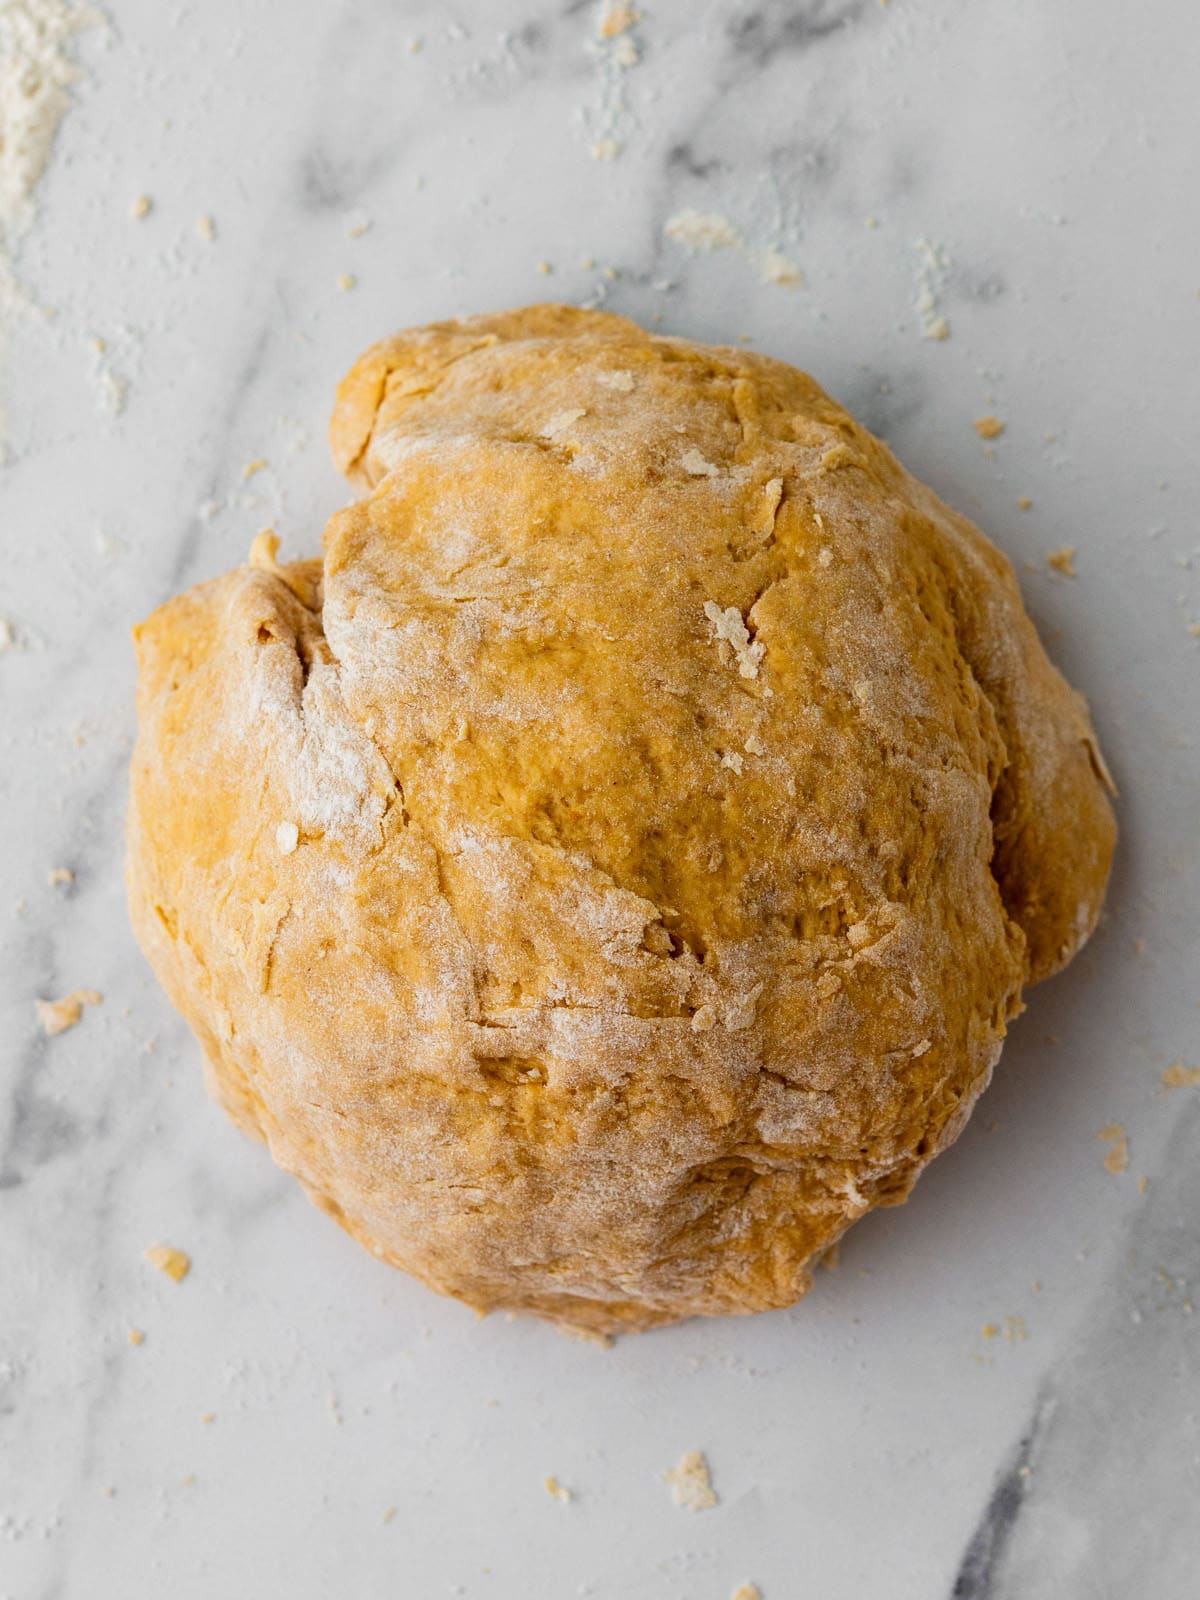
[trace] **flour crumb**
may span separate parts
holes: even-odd
[[[343,273],[338,275],[335,281],[338,289],[343,292],[347,292],[352,290],[356,287],[357,279],[355,275],[351,273]]]
[[[766,754],[766,748],[756,734],[752,732],[746,739],[744,743],[744,749],[748,754],[757,756]]]
[[[711,1004],[703,1004],[696,1009],[691,1020],[691,1029],[696,1032],[704,1032],[711,1031],[716,1024],[718,1019],[716,1008]]]
[[[828,568],[832,563],[834,558],[832,549],[828,547],[821,547],[818,552],[817,559],[819,565],[823,568]]]
[[[177,1283],[181,1282],[188,1274],[191,1268],[191,1258],[183,1251],[173,1247],[162,1245],[149,1247],[143,1254],[146,1261]]]
[[[732,1593],[731,1600],[763,1600],[762,1592],[755,1583],[747,1582],[739,1585]]]
[[[47,1036],[57,1036],[78,1024],[81,1019],[84,1006],[95,1006],[102,1003],[104,997],[95,989],[79,989],[56,1001],[36,999],[35,1006],[39,1022]]]
[[[619,153],[620,146],[617,141],[611,137],[605,137],[593,143],[591,147],[591,155],[595,161],[614,161]]]
[[[132,204],[131,213],[134,219],[141,220],[147,217],[153,209],[153,201],[148,194],[140,194]]]
[[[731,222],[721,214],[713,212],[701,212],[693,208],[686,208],[670,218],[663,228],[666,236],[696,254],[737,247],[741,242],[741,236]]]
[[[93,336],[88,342],[91,356],[90,378],[98,409],[114,417],[123,413],[128,395],[129,381],[127,377],[112,367],[112,353],[105,339]]]
[[[626,369],[617,369],[610,371],[604,371],[596,373],[596,381],[605,387],[618,392],[625,393],[631,393],[635,386],[634,374]]]
[[[1004,1323],[1004,1337],[1007,1342],[1012,1343],[1026,1342],[1028,1335],[1025,1319],[1018,1314],[1005,1316]]]
[[[927,1038],[923,1038],[911,1051],[911,1058],[915,1059],[919,1058],[928,1052],[932,1047],[932,1041]]]
[[[1164,1069],[1161,1075],[1161,1084],[1168,1089],[1175,1089],[1183,1087],[1200,1087],[1200,1067],[1189,1068],[1185,1066],[1182,1060],[1177,1060]]]
[[[354,239],[364,236],[374,226],[371,217],[361,216],[349,223],[346,228],[346,237]]]
[[[254,458],[246,464],[242,471],[242,481],[248,481],[260,472],[267,469],[270,463],[264,458]]]
[[[765,654],[765,646],[759,641],[751,642],[749,632],[741,614],[736,607],[731,606],[723,610],[711,600],[704,603],[704,613],[713,626],[716,639],[726,641],[731,647],[738,663],[739,675],[747,679],[758,678],[759,666]]]
[[[988,415],[977,419],[974,424],[975,431],[980,438],[986,440],[992,440],[998,438],[1004,433],[1006,425],[1004,421],[993,415]]]
[[[640,60],[640,51],[636,40],[627,33],[615,40],[611,53],[611,59],[619,68],[627,70],[637,65]]]
[[[924,338],[944,342],[950,334],[950,324],[941,313],[939,300],[949,265],[949,258],[942,247],[921,236],[914,245],[918,258],[918,265],[915,275],[915,305]]]
[[[721,756],[721,766],[732,770],[739,776],[743,775],[744,767],[744,759],[741,754],[734,752],[727,752]]]
[[[1125,1172],[1129,1163],[1129,1141],[1125,1130],[1121,1125],[1113,1123],[1108,1125],[1097,1134],[1097,1139],[1109,1145],[1104,1157],[1105,1168],[1114,1175],[1119,1175]]]
[[[297,848],[299,840],[299,830],[296,822],[286,821],[279,824],[275,832],[276,845],[282,855],[291,855]]]
[[[146,1336],[143,1330],[137,1327],[133,1327],[128,1330],[128,1342],[135,1347],[142,1345],[145,1341]]]
[[[535,269],[541,274],[546,276],[553,275],[553,264],[548,260],[543,259],[538,262]]]
[[[216,226],[213,217],[208,214],[203,214],[196,220],[196,231],[200,238],[206,242],[211,243],[215,241],[216,235]]]
[[[676,1505],[694,1511],[708,1509],[718,1504],[718,1498],[713,1488],[708,1464],[703,1452],[694,1450],[685,1453],[676,1465],[664,1473],[664,1478],[671,1488],[672,1497]]]
[[[51,886],[66,885],[75,882],[75,872],[69,868],[60,866],[50,869],[48,876],[48,881]]]
[[[585,408],[575,408],[561,411],[551,416],[541,430],[542,435],[553,439],[561,436],[573,429],[575,424],[588,414]]]
[[[1017,507],[1020,512],[1027,513],[1032,509],[1033,505],[1032,497],[1027,496],[1020,496],[1017,501]]]
[[[783,287],[802,287],[805,280],[802,272],[797,263],[776,248],[771,248],[764,254],[761,264],[761,275],[764,282]]]
[[[1049,552],[1047,556],[1047,563],[1050,568],[1069,578],[1075,578],[1077,574],[1074,563],[1077,548],[1073,546],[1065,546],[1057,550]]]
[[[0,617],[0,654],[19,649],[19,641],[15,628],[9,619]]]
[[[560,1483],[554,1475],[546,1475],[543,1479],[543,1487],[550,1496],[561,1503],[570,1503],[573,1497],[571,1490]]]
[[[713,463],[707,460],[698,449],[692,447],[681,457],[681,464],[688,475],[714,477],[719,475],[720,469]]]

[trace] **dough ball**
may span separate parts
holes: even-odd
[[[790,1304],[808,1289],[815,1260],[866,1210],[903,1200],[923,1166],[958,1134],[992,1070],[1025,987],[1066,963],[1097,922],[1116,832],[1087,708],[1046,660],[1005,559],[800,371],[753,353],[651,335],[618,316],[541,306],[407,331],[370,349],[340,386],[332,426],[334,454],[362,496],[328,523],[322,559],[280,565],[264,540],[248,565],[171,600],[137,630],[140,731],[133,763],[128,877],[134,925],[156,973],[203,1043],[215,1095],[327,1211],[379,1256],[479,1309],[512,1308],[604,1333]]]

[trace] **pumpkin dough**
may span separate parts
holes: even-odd
[[[274,540],[257,540],[251,563],[168,602],[137,630],[140,729],[132,771],[128,877],[134,926],[159,978],[204,1045],[213,1093],[330,1214],[379,1256],[481,1310],[512,1308],[599,1333],[790,1304],[808,1289],[815,1261],[868,1209],[904,1200],[923,1166],[956,1137],[991,1073],[1024,988],[1068,962],[1096,924],[1116,835],[1104,768],[1083,703],[1045,658],[1006,560],[799,370],[747,351],[652,336],[621,317],[548,305],[407,331],[368,350],[340,386],[331,426],[334,455],[362,496],[327,524],[323,559],[277,564]]]

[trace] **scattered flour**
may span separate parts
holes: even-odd
[[[739,252],[753,265],[764,283],[793,288],[803,286],[804,276],[797,263],[777,247],[752,250],[734,224],[720,212],[703,212],[693,208],[685,208],[668,219],[664,227],[665,236],[695,254],[708,254],[727,249]]]
[[[71,103],[71,86],[83,75],[66,48],[73,35],[104,23],[103,15],[93,7],[73,4],[66,0],[0,0],[0,224],[2,228],[7,252],[32,222],[35,192],[47,166],[59,126]]]
[[[668,237],[694,253],[709,253],[721,249],[738,247],[742,243],[740,233],[724,215],[714,212],[701,212],[693,208],[687,208],[677,213],[666,222],[664,230]]]
[[[803,287],[804,277],[799,267],[792,259],[774,247],[766,251],[761,260],[761,275],[764,282],[784,287]]]

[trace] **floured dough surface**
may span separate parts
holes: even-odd
[[[327,525],[323,559],[276,566],[274,551],[161,607],[138,631],[140,733],[133,765],[128,874],[134,925],[159,977],[204,1044],[215,1092],[324,1208],[379,1255],[478,1308],[511,1307],[602,1332],[789,1304],[807,1290],[814,1260],[865,1210],[904,1199],[924,1163],[957,1135],[994,1065],[1024,987],[1065,963],[1095,926],[1116,832],[1086,708],[1045,659],[1007,561],[802,373],[757,354],[655,337],[612,315],[541,306],[406,332],[369,350],[340,386],[331,429],[335,456],[363,496]]]

